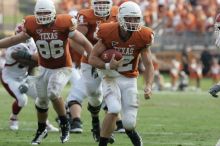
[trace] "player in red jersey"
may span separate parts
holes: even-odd
[[[141,138],[135,129],[136,125],[136,120],[138,108],[137,86],[138,66],[139,57],[141,56],[143,63],[145,67],[143,74],[145,80],[145,84],[144,95],[147,100],[151,95],[151,91],[154,75],[153,63],[152,63],[150,47],[153,41],[153,33],[151,29],[146,27],[142,26],[142,15],[141,11],[139,7],[136,3],[132,2],[125,2],[119,7],[119,11],[118,16],[119,22],[113,23],[109,23],[101,24],[98,31],[97,35],[99,40],[92,51],[89,58],[89,63],[93,66],[102,69],[101,72],[103,79],[102,83],[103,85],[103,91],[105,104],[107,105],[108,111],[104,119],[103,124],[101,129],[99,146],[107,146],[109,138],[114,129],[115,124],[118,114],[121,113],[123,125],[126,131],[126,133],[129,137],[134,146],[143,146]],[[120,61],[115,60],[113,55],[111,62],[106,64],[100,57],[103,51],[107,49],[111,49],[113,48],[122,53],[123,57]]]
[[[92,45],[79,31],[75,30],[76,26],[75,19],[69,15],[63,14],[57,15],[54,4],[52,0],[37,0],[34,11],[34,15],[29,16],[25,17],[24,22],[24,31],[14,36],[8,37],[4,39],[0,40],[0,48],[5,48],[17,44],[26,40],[32,37],[36,44],[38,52],[38,60],[40,71],[36,84],[36,88],[38,96],[35,103],[37,111],[38,123],[38,127],[35,138],[32,140],[32,144],[35,145],[40,144],[43,138],[47,137],[46,121],[48,112],[48,107],[49,101],[51,101],[55,110],[56,111],[61,122],[60,125],[61,130],[61,134],[60,138],[62,143],[68,141],[69,137],[69,126],[66,114],[65,106],[63,100],[60,95],[63,88],[68,81],[71,74],[72,60],[69,52],[68,39],[73,40],[82,46],[88,53],[92,50]],[[30,57],[27,53],[24,57],[30,60]]]

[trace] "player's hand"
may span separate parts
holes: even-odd
[[[144,91],[144,96],[147,101],[148,98],[149,100],[152,94],[152,90],[151,87],[147,86],[145,86]]]
[[[217,98],[219,96],[217,94],[220,90],[220,85],[217,84],[215,85],[209,89],[209,93],[214,97]]]
[[[115,58],[115,54],[113,54],[113,55],[110,62],[110,69],[114,70],[123,65],[123,58],[121,58],[121,59],[117,61]]]

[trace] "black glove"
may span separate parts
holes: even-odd
[[[220,90],[220,85],[216,84],[218,85],[215,85],[209,89],[209,93],[214,97],[217,98],[219,96],[217,94]]]
[[[95,78],[97,78],[98,77],[98,73],[96,68],[94,67],[92,67],[91,71],[91,75]]]
[[[27,92],[28,90],[28,86],[25,82],[25,84],[21,84],[18,88],[21,94],[22,93],[23,94]]]
[[[29,52],[22,50],[18,50],[16,53],[18,57],[20,57],[24,59],[31,60],[32,55],[30,54],[29,53]]]

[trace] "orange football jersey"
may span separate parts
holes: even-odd
[[[107,47],[106,48],[112,49],[113,48],[118,51],[122,53],[124,59],[122,67],[119,67],[117,71],[123,75],[127,77],[137,77],[138,75],[138,63],[140,55],[141,50],[147,47],[152,44],[153,40],[153,32],[150,28],[146,27],[142,27],[139,31],[134,31],[131,36],[127,41],[123,41],[119,36],[119,24],[120,23],[117,22],[113,23],[109,23],[101,24],[97,33],[98,38],[102,39],[103,44]]]
[[[70,47],[70,52],[72,60],[72,63],[73,61],[76,65],[77,66],[79,67],[81,63],[82,57],[82,55]]]
[[[84,9],[78,12],[77,18],[78,24],[79,25],[84,25],[88,27],[88,31],[86,35],[87,38],[93,45],[97,43],[97,40],[96,33],[98,29],[99,24],[103,23],[107,23],[116,22],[117,20],[118,8],[117,6],[113,6],[111,9],[110,16],[106,19],[101,18],[94,15],[94,10],[92,9]],[[82,62],[87,63],[88,63],[88,57],[87,59],[84,55],[83,58]]]
[[[71,31],[70,29],[76,27],[73,25],[75,25],[72,21],[72,16],[65,14],[59,14],[61,15],[56,15],[56,20],[52,23],[48,25],[41,25],[37,24],[35,17],[36,16],[26,16],[24,26],[26,30],[26,33],[33,38],[36,44],[38,51],[38,59],[39,65],[40,65],[46,68],[55,69],[65,67],[70,67],[72,66],[72,62],[69,50],[68,38],[69,34]]]

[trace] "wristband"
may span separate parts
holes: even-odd
[[[105,63],[105,69],[109,69],[110,71],[110,63]]]
[[[86,57],[88,57],[88,55],[86,51],[84,51],[83,55]]]

